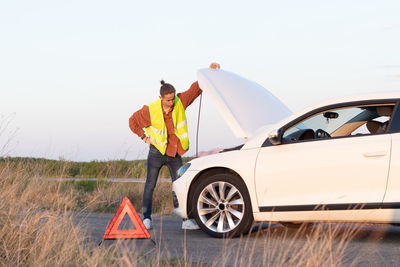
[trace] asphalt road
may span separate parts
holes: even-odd
[[[328,224],[322,224],[306,227],[303,231],[287,228],[279,224],[269,225],[263,224],[261,229],[243,237],[231,239],[217,239],[209,236],[200,230],[185,231],[181,229],[181,219],[176,217],[153,217],[153,229],[149,231],[155,244],[149,240],[122,240],[133,249],[142,253],[160,253],[164,257],[184,257],[189,261],[221,266],[262,266],[275,265],[279,260],[275,255],[280,255],[280,260],[290,260],[290,257],[295,257],[297,251],[307,247],[310,241],[319,243],[314,253],[322,253],[317,249],[328,245],[322,241],[312,239],[312,233],[317,227],[325,233],[329,234],[331,229]],[[344,254],[342,264],[357,266],[400,266],[400,227],[384,225],[350,225],[342,224],[336,226],[337,236],[333,238],[333,245],[334,249],[340,250],[342,240],[348,229],[357,229],[352,240],[343,250]],[[90,213],[76,216],[76,222],[82,223],[88,230],[91,237],[95,242],[100,243],[103,235],[114,214]],[[132,224],[124,219],[119,229],[133,229],[128,224]],[[102,243],[106,245],[116,241],[108,240]]]

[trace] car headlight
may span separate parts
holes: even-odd
[[[178,169],[177,174],[178,178],[182,176],[189,168],[191,165],[191,163],[188,163],[186,164],[180,168]]]

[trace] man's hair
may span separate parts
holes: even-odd
[[[166,94],[174,93],[176,92],[175,88],[170,84],[169,83],[165,83],[164,80],[161,80],[160,94],[163,98]]]

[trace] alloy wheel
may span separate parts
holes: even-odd
[[[201,192],[197,202],[197,211],[200,219],[205,226],[210,230],[214,232],[223,233],[230,232],[238,226],[242,220],[245,212],[245,204],[243,196],[237,188],[229,182],[222,181],[219,181],[208,184]]]

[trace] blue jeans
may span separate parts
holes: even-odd
[[[153,194],[157,181],[160,170],[163,165],[166,165],[169,169],[172,180],[174,182],[177,178],[177,171],[182,165],[182,157],[178,154],[174,157],[170,157],[166,155],[162,155],[157,148],[150,144],[150,148],[147,160],[147,177],[143,194],[143,219],[147,218],[151,219],[152,205],[152,200]]]

